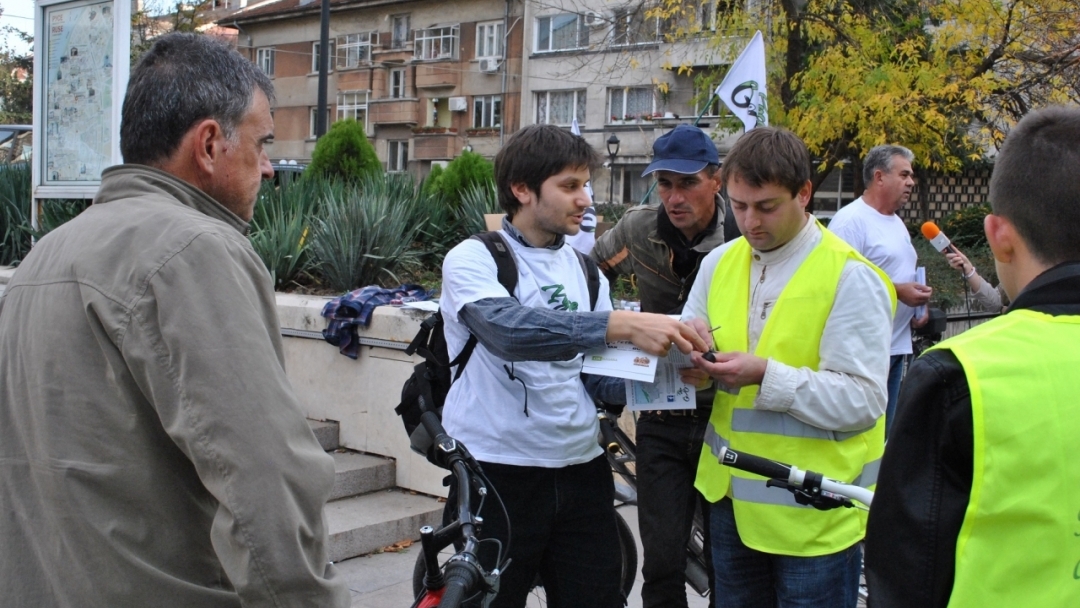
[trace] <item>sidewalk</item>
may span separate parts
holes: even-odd
[[[365,556],[342,561],[337,564],[339,571],[348,583],[353,599],[352,608],[409,608],[413,601],[411,586],[413,567],[421,548],[418,543],[403,551]],[[628,605],[631,608],[641,608],[640,588],[641,584],[640,567],[641,563],[640,540],[638,540],[638,572]],[[638,528],[636,506],[623,506],[618,509],[637,537]],[[690,608],[709,608],[708,598],[702,598],[687,586],[687,593]],[[540,607],[539,603],[529,602],[530,607]]]

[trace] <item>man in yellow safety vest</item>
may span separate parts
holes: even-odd
[[[682,315],[716,350],[714,363],[694,353],[695,368],[682,375],[702,387],[709,378],[718,386],[695,485],[711,503],[710,524],[717,607],[784,606],[851,607],[857,604],[864,517],[850,509],[820,511],[797,503],[790,493],[767,487],[764,479],[719,465],[718,454],[723,446],[811,469],[832,478],[871,488],[884,445],[883,427],[892,319],[897,297],[887,276],[805,211],[812,193],[810,158],[804,143],[789,131],[759,127],[743,135],[723,161],[721,179],[725,183],[736,222],[743,236],[706,255]]]
[[[876,607],[1080,606],[1080,461],[1077,457],[1077,439],[1080,435],[1080,152],[1080,109],[1056,107],[1030,113],[1012,130],[996,158],[989,189],[992,212],[983,223],[1002,287],[1012,301],[1008,313],[941,343],[915,361],[901,389],[898,413],[881,471],[881,484],[870,513],[867,543],[867,576],[872,603]]]

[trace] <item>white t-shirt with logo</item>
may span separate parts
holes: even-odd
[[[828,229],[841,238],[888,275],[894,284],[916,281],[917,254],[911,243],[910,235],[904,222],[895,214],[886,215],[869,206],[861,197],[838,211],[829,224]],[[891,355],[912,354],[912,346],[910,325],[915,310],[898,300],[893,325]]]
[[[522,361],[511,363],[498,358],[478,342],[460,378],[452,385],[443,410],[443,424],[450,435],[463,442],[478,460],[512,465],[554,468],[589,462],[602,453],[597,441],[598,425],[595,406],[581,379],[582,355],[567,361]],[[443,264],[443,283],[440,304],[445,321],[445,335],[451,360],[464,346],[470,334],[457,315],[465,304],[487,298],[515,296],[523,306],[563,310],[589,311],[588,283],[576,253],[567,244],[557,250],[527,247],[500,231],[511,247],[518,269],[518,285],[511,295],[498,283],[496,263],[482,241],[467,239],[449,252]],[[611,310],[607,280],[602,275],[596,310]]]

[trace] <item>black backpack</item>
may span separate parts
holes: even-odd
[[[420,423],[421,414],[432,410],[441,419],[442,408],[451,385],[462,373],[477,343],[477,337],[470,335],[463,349],[454,360],[450,362],[444,334],[444,321],[440,310],[426,318],[412,341],[405,351],[407,355],[419,354],[425,359],[416,365],[412,374],[403,386],[400,403],[394,410],[401,417],[413,450],[428,457],[429,461],[435,463],[431,456],[432,439]],[[485,244],[496,263],[498,282],[512,295],[517,284],[518,274],[516,263],[507,245],[498,232],[493,231],[471,236]],[[590,310],[594,309],[598,298],[600,282],[598,267],[590,258],[575,250],[587,280],[590,299]],[[452,375],[450,369],[457,365],[456,373]]]

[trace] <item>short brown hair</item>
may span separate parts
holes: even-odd
[[[786,188],[794,197],[811,177],[811,167],[809,153],[803,141],[792,132],[782,129],[767,127],[758,127],[744,134],[736,143],[721,163],[721,180],[725,187],[734,176],[756,188],[769,184],[776,184]]]
[[[1080,145],[1080,108],[1050,107],[1029,113],[1014,128],[1006,139],[995,161],[989,188],[989,197],[994,214],[1009,219],[1035,256],[1044,263],[1054,265],[1064,262],[1080,260]]]
[[[581,136],[572,134],[566,129],[553,125],[532,125],[517,131],[495,157],[495,174],[499,204],[509,217],[513,218],[521,205],[511,188],[513,184],[524,183],[533,192],[538,194],[544,181],[567,168],[585,167],[592,171],[600,166],[601,157]]]

